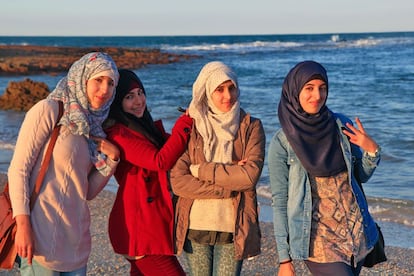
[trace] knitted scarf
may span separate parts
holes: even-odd
[[[116,86],[118,79],[118,72],[115,63],[109,55],[99,52],[93,52],[85,55],[74,63],[70,68],[66,76],[61,79],[54,90],[50,94],[48,98],[62,101],[64,105],[64,113],[59,123],[60,124],[68,127],[71,133],[75,135],[84,135],[87,139],[91,160],[97,169],[104,175],[108,175],[110,168],[105,164],[106,156],[98,152],[95,143],[89,136],[106,137],[102,127],[102,123],[106,118],[108,114],[110,106],[116,93],[113,93],[112,97],[104,106],[99,109],[92,109],[88,102],[87,92],[86,88],[87,82],[91,77],[103,71],[111,71]]]
[[[205,65],[202,69],[193,85],[193,96],[189,106],[189,114],[195,121],[195,127],[203,138],[204,144],[204,154],[207,162],[211,161],[225,163],[232,163],[233,141],[239,128],[240,120],[240,103],[238,99],[234,104],[229,112],[224,113],[218,110],[211,101],[211,96],[215,89],[221,84],[226,81],[231,80],[238,90],[237,76],[230,68],[223,63],[218,61],[213,61]]]

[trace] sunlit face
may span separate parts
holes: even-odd
[[[305,84],[301,91],[299,95],[299,102],[304,111],[309,114],[314,114],[318,113],[323,106],[326,100],[327,96],[327,87],[324,81],[319,79],[313,79]]]
[[[231,80],[228,80],[219,85],[214,91],[211,96],[212,101],[216,108],[223,112],[229,112],[236,101],[238,97],[238,90]]]
[[[113,79],[109,77],[105,76],[101,76],[96,78],[90,79],[87,82],[86,88],[87,92],[87,96],[90,107],[94,109],[99,109],[104,106],[107,101],[111,99],[115,89],[115,84]]]
[[[136,116],[136,117],[140,118],[143,116],[146,106],[146,97],[143,91],[139,88],[134,88],[126,94],[122,101],[122,107],[123,111],[131,114]]]

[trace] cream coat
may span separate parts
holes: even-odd
[[[109,176],[104,176],[98,172],[92,164],[85,136],[71,134],[68,128],[63,125],[57,139],[49,166],[37,200],[32,211],[30,212],[29,201],[52,130],[58,115],[58,102],[49,99],[40,101],[27,112],[16,143],[16,148],[8,172],[10,193],[13,210],[13,216],[20,215],[30,215],[35,244],[34,253],[34,259],[49,269],[61,271],[71,271],[86,266],[91,249],[90,222],[90,215],[87,201],[94,198],[105,186],[115,170],[117,163],[108,159],[107,164],[111,169]]]

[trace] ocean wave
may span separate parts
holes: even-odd
[[[2,141],[0,141],[0,150],[14,150],[15,148],[15,144],[10,143]]]
[[[263,52],[280,51],[294,49],[309,49],[307,50],[318,49],[345,48],[355,48],[372,47],[380,45],[407,44],[412,44],[414,41],[410,38],[406,39],[398,37],[396,38],[375,38],[373,37],[357,38],[352,37],[348,38],[333,34],[329,40],[295,41],[279,41],[281,40],[269,41],[259,40],[248,42],[233,42],[213,43],[203,42],[189,45],[165,44],[161,46],[161,50],[177,52],[238,52],[242,53],[259,51]]]
[[[189,37],[185,36],[159,37],[52,37],[4,37],[0,36],[0,45],[29,45],[78,46],[85,47],[98,45],[103,46],[147,47],[153,47],[168,51],[201,52],[227,51],[228,52],[246,52],[263,51],[267,52],[290,49],[303,49],[307,50],[318,49],[343,48],[350,48],[373,47],[380,45],[406,45],[409,47],[414,44],[414,38],[411,33],[383,33],[379,34],[375,33],[345,34],[301,35],[268,35],[226,36],[201,36]]]
[[[162,50],[169,51],[233,51],[238,52],[255,51],[259,49],[262,51],[279,49],[299,47],[304,46],[304,43],[292,42],[284,42],[276,41],[272,42],[266,41],[252,41],[254,42],[234,43],[223,43],[213,44],[206,43],[190,45],[165,45],[161,47]]]
[[[335,34],[330,37],[330,39],[326,42],[342,47],[348,47],[352,48],[357,47],[367,47],[381,45],[387,46],[396,45],[409,45],[414,43],[413,38],[409,37],[400,36],[392,37],[377,37],[371,36],[355,38],[351,36]]]
[[[376,45],[380,43],[381,43],[382,39],[375,38],[371,37],[366,38],[354,39],[347,39],[346,36],[341,36],[338,34],[336,34],[331,36],[330,42],[336,43],[349,46],[369,46]]]
[[[1,46],[9,46],[7,45],[15,46],[13,45],[20,46],[27,46],[32,44],[28,42],[19,42],[17,43],[0,43]]]

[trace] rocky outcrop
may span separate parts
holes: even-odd
[[[142,48],[128,48],[106,47],[63,47],[41,46],[35,46],[31,45],[27,46],[17,45],[0,45],[0,75],[21,75],[44,74],[56,74],[67,71],[74,61],[78,60],[82,56],[87,53],[95,51],[100,51],[108,53],[114,60],[119,68],[132,69],[137,69],[148,64],[166,64],[185,60],[196,57],[191,55],[182,55],[163,52],[158,49]]]
[[[8,86],[5,91],[3,95],[0,96],[0,109],[9,110],[23,111],[27,111],[31,107],[37,102],[42,99],[47,97],[49,95],[50,91],[48,87],[45,83],[41,82],[36,82],[30,79],[26,79],[20,82],[9,82]]]
[[[181,55],[163,52],[158,49],[140,48],[93,47],[65,47],[8,45],[0,45],[0,75],[7,76],[27,76],[37,74],[49,74],[54,75],[68,71],[73,62],[89,52],[100,51],[108,53],[114,60],[119,68],[132,69],[137,69],[149,64],[164,64],[182,61],[197,57],[190,55]],[[26,111],[39,100],[45,98],[49,93],[49,89],[45,83],[39,82],[35,82],[29,79],[19,82],[10,82],[0,99],[0,109],[4,109]]]

